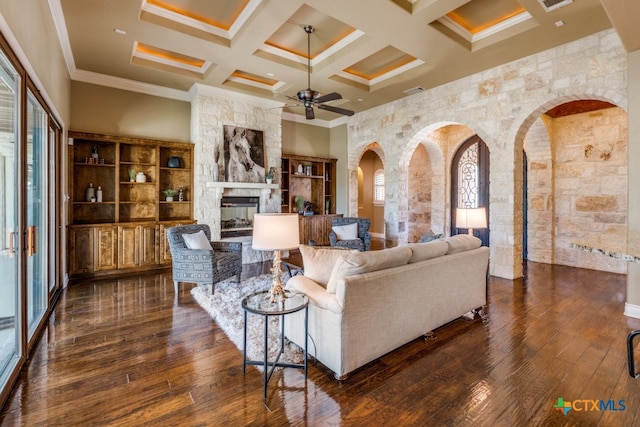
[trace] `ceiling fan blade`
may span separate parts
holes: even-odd
[[[342,97],[339,93],[335,92],[318,97],[315,101],[317,103],[323,103],[335,100],[342,99]]]
[[[320,104],[322,105],[318,105],[318,108],[321,109],[349,116],[353,116],[354,112],[353,111],[341,108],[328,105],[324,105]]]
[[[310,106],[309,106],[305,108],[306,115],[306,119],[308,119],[310,120],[315,118],[315,116],[313,108]]]

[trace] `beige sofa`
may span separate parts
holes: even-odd
[[[458,235],[441,240],[413,244],[372,252],[353,252],[301,246],[304,265],[304,275],[297,275],[288,280],[286,288],[307,294],[310,300],[308,329],[309,333],[309,354],[334,372],[336,378],[342,380],[352,371],[409,342],[465,314],[486,304],[486,283],[490,248],[480,246],[480,240],[470,235]],[[298,312],[286,317],[285,334],[290,340],[302,347],[304,340],[304,312]]]

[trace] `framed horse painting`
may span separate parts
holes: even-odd
[[[225,181],[230,182],[238,182],[261,183],[265,183],[265,156],[263,131],[249,129],[228,125],[224,125],[224,153]]]

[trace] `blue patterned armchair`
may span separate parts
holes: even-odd
[[[332,229],[329,234],[330,246],[341,247],[343,248],[356,249],[360,251],[370,251],[371,237],[369,232],[370,224],[370,219],[366,218],[350,217],[337,217],[332,220],[332,226],[341,226],[356,223],[358,224],[357,229],[357,238],[348,240],[338,240],[338,236]]]
[[[202,230],[209,241],[211,240],[211,234],[209,226],[204,224],[193,224],[173,227],[167,229],[167,238],[170,246],[174,287],[176,292],[178,291],[178,283],[183,282],[201,284],[212,284],[211,293],[214,293],[216,283],[234,276],[239,283],[242,271],[242,242],[210,242],[214,250],[198,249],[189,249],[186,244],[183,235],[196,233]]]

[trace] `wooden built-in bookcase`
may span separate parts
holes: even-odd
[[[69,146],[70,195],[69,226],[69,270],[70,278],[128,273],[169,267],[171,259],[165,232],[168,227],[180,224],[193,223],[193,144],[90,133],[68,132],[72,142]],[[175,201],[167,202],[163,191],[170,188],[177,190],[182,186],[183,192],[182,201],[175,195]],[[86,191],[91,183],[96,193],[99,187],[102,192],[102,200],[87,200]],[[145,182],[131,180],[131,171],[145,174]]]
[[[331,229],[331,219],[335,216],[336,208],[336,159],[288,154],[282,154],[282,162],[281,191],[282,195],[281,212],[294,213],[299,212],[296,199],[299,195],[303,200],[311,202],[314,215],[308,216],[300,215],[300,242],[306,244],[312,239],[317,245],[329,245],[328,235]]]

